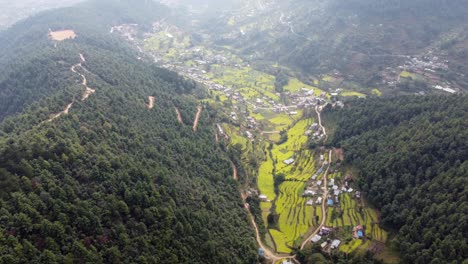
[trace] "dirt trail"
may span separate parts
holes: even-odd
[[[231,162],[233,173],[233,178],[236,182],[238,179],[238,173],[237,168],[233,162]]]
[[[82,65],[83,62],[86,62],[86,60],[82,53],[79,54],[81,62],[72,66],[70,69],[73,73],[75,73],[79,74],[82,78],[82,85],[85,86],[86,90],[83,92],[81,100],[84,101],[92,94],[95,93],[95,89],[93,89],[87,86],[87,80],[85,76],[77,71],[76,68],[79,67],[85,70],[86,70]]]
[[[147,105],[148,109],[150,109],[154,108],[155,98],[154,96],[148,96],[149,104]]]
[[[332,159],[332,150],[329,150],[329,153],[328,166],[324,174],[324,179],[323,186],[324,190],[322,198],[322,207],[321,205],[322,213],[322,219],[320,224],[312,234],[303,242],[301,246],[301,250],[305,247],[307,243],[309,243],[312,238],[319,232],[321,228],[325,225],[327,216],[327,198],[328,192],[325,190],[327,190],[328,182],[328,174],[330,167]]]
[[[197,109],[197,113],[195,117],[195,119],[193,125],[193,131],[196,132],[197,130],[197,128],[200,117],[203,107],[202,106],[198,106]]]
[[[81,100],[84,101],[92,94],[95,93],[95,90],[87,86],[87,80],[85,76],[77,71],[76,69],[77,67],[81,67],[82,69],[86,70],[82,65],[82,63],[86,61],[84,56],[82,55],[84,54],[79,53],[80,58],[81,62],[77,64],[71,66],[70,70],[74,73],[79,74],[82,78],[82,82],[81,84],[85,86],[86,90],[83,92]],[[50,122],[56,119],[62,115],[64,114],[68,114],[69,111],[73,104],[74,104],[75,98],[74,98],[71,103],[67,105],[65,109],[61,112],[55,114],[49,119],[46,121]]]
[[[68,113],[74,102],[74,99],[70,104],[69,103],[63,111],[53,115],[50,119],[46,120],[49,122],[50,122],[57,118],[61,116],[61,115],[68,114]]]
[[[239,189],[240,195],[242,199],[244,204],[244,208],[247,213],[250,220],[255,230],[257,243],[258,243],[259,247],[263,249],[265,258],[271,261],[273,264],[282,259],[289,259],[295,262],[295,255],[293,256],[277,254],[272,251],[266,246],[263,244],[258,227],[255,221],[255,219],[251,212],[249,208],[249,204],[246,201],[247,195],[243,193],[241,189]],[[236,167],[232,161],[231,162],[233,173],[233,179],[238,182],[238,172]]]
[[[326,128],[322,125],[321,114],[322,113],[318,110],[318,106],[317,105],[315,109],[318,117],[319,122],[319,126],[320,126],[325,136],[325,141],[327,140],[328,136],[326,132]]]
[[[180,124],[184,124],[182,118],[181,114],[178,108],[175,108],[175,109],[177,115],[177,119]]]

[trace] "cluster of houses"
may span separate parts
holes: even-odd
[[[320,242],[323,241],[320,245],[321,245],[322,250],[324,250],[328,248],[332,250],[336,249],[340,246],[341,242],[341,240],[337,239],[332,239],[328,237],[334,230],[333,228],[323,226],[319,231],[318,234],[314,236],[311,238],[311,242],[315,244]],[[365,235],[365,231],[363,227],[364,226],[359,225],[355,227],[354,227],[352,233],[353,231],[353,238],[358,239],[364,239]]]
[[[315,140],[321,140],[324,136],[323,132],[320,128],[318,123],[313,123],[305,133],[306,136],[310,136],[311,137]]]
[[[318,233],[318,234],[311,238],[311,242],[314,243],[318,243],[322,240],[321,246],[322,250],[324,250],[328,247],[331,249],[337,249],[341,243],[341,241],[337,239],[333,239],[327,238],[325,239],[330,233],[334,231],[333,228],[327,227],[322,227]]]

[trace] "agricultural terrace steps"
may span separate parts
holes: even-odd
[[[292,256],[286,255],[277,254],[272,251],[266,246],[263,243],[260,234],[259,229],[255,221],[255,219],[253,215],[250,210],[249,205],[246,201],[246,199],[247,195],[243,193],[241,189],[239,188],[240,195],[242,199],[244,204],[244,208],[247,213],[250,220],[255,230],[257,243],[258,243],[259,247],[263,249],[265,258],[270,259],[272,264],[273,264],[283,259],[289,259],[295,262],[295,255]],[[234,163],[231,161],[231,163],[233,171],[233,176],[232,176],[235,181],[238,181],[238,172],[236,167]]]
[[[312,238],[316,235],[325,224],[326,223],[327,203],[327,192],[324,192],[322,198],[322,203],[321,207],[322,211],[322,219],[320,224],[312,234],[308,237],[305,240],[302,244],[300,248],[301,250],[306,246],[308,242],[310,242]],[[328,173],[331,165],[332,155],[332,150],[329,150],[329,157],[328,161],[329,161],[326,171],[325,171],[323,184],[324,188],[326,188],[328,183]]]

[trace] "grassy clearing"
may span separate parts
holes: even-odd
[[[373,95],[380,96],[382,96],[382,92],[380,90],[376,89],[372,89],[372,91],[371,91]]]
[[[360,239],[354,239],[347,244],[342,244],[339,248],[340,251],[347,253],[347,254],[352,252],[356,250],[358,247],[362,245],[362,240]]]
[[[327,75],[325,75],[322,79],[323,81],[328,82],[333,82],[337,80],[332,76],[328,75]]]
[[[366,97],[366,95],[362,93],[352,91],[349,91],[341,93],[341,96],[349,97],[353,96],[358,97]]]
[[[324,91],[316,87],[308,85],[295,78],[291,79],[290,79],[288,83],[284,88],[285,91],[289,91],[294,93],[297,92],[298,92],[303,88],[310,90],[313,90],[315,95],[318,96],[320,96]]]
[[[416,78],[416,74],[411,73],[407,71],[403,71],[400,73],[400,77],[407,78],[414,78],[412,79]]]

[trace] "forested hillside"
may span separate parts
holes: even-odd
[[[15,26],[0,35],[0,45],[5,52],[0,59],[3,71],[0,75],[0,257],[0,263],[231,263],[254,263],[256,259],[255,240],[234,181],[229,160],[214,142],[213,127],[209,106],[203,110],[198,130],[194,132],[191,125],[195,116],[197,103],[189,94],[198,88],[196,84],[168,71],[156,67],[145,59],[137,60],[137,54],[119,39],[109,34],[110,27],[124,23],[138,23],[145,27],[164,10],[150,1],[97,1],[83,4],[73,8],[47,12]],[[48,38],[49,27],[53,30],[72,29],[77,33],[77,38],[56,42]],[[87,85],[96,91],[84,99],[81,75],[86,77]],[[155,96],[155,107],[148,107],[148,96]],[[175,108],[180,111],[185,124],[178,123]],[[63,110],[69,104],[68,114],[53,116]]]
[[[467,258],[468,216],[468,100],[467,96],[431,97],[401,97],[390,99],[374,99],[353,101],[343,110],[326,110],[326,120],[336,124],[336,132],[330,141],[332,145],[344,147],[347,164],[359,169],[359,184],[369,200],[381,210],[381,221],[384,226],[396,231],[397,235],[391,243],[400,251],[403,263],[460,263]]]

